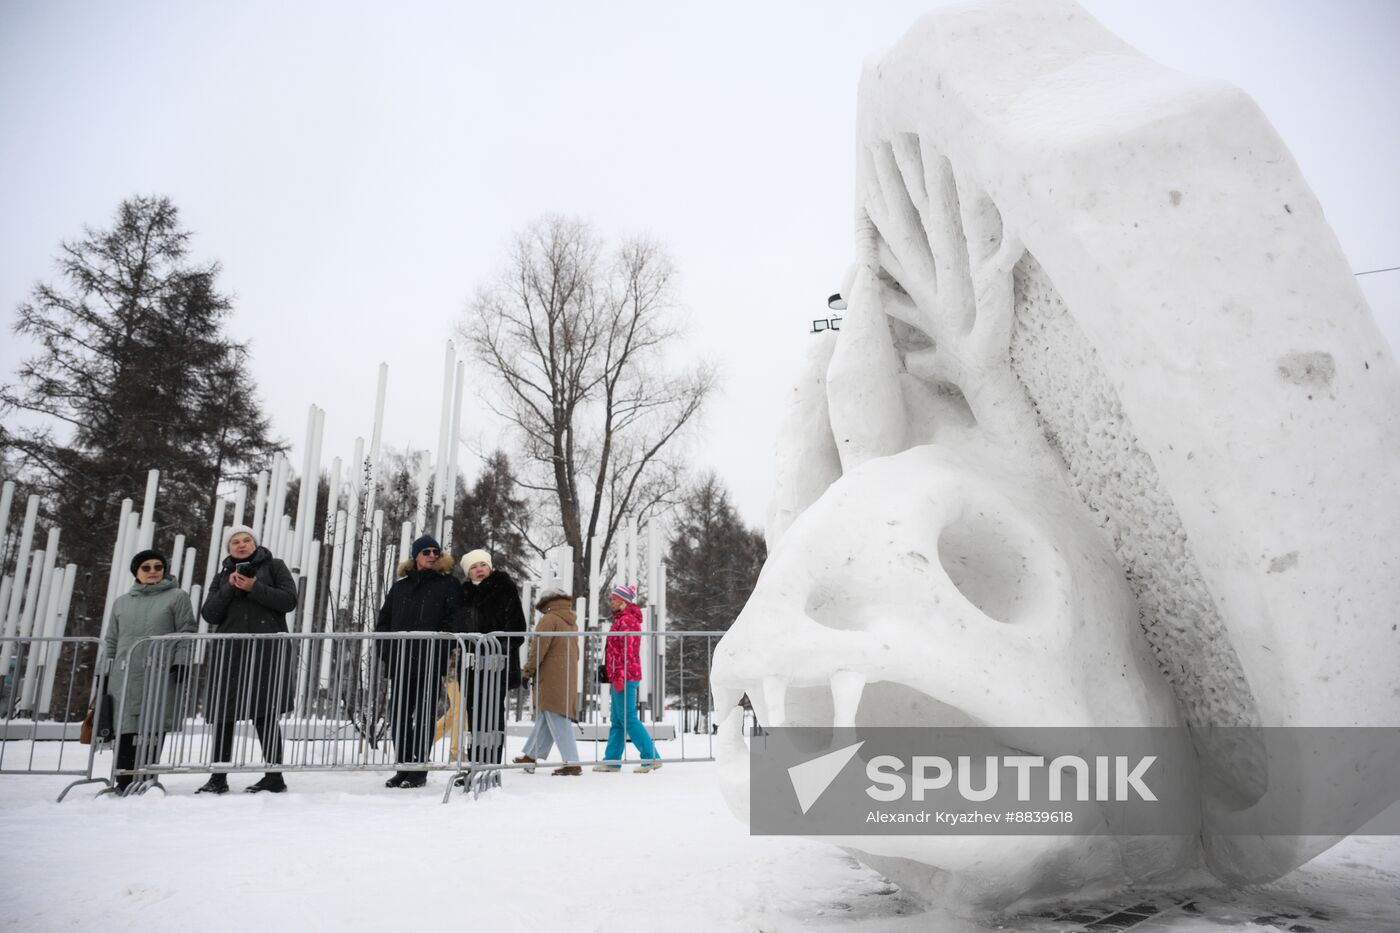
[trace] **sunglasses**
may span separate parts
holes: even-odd
[[[440,555],[440,550],[433,548],[424,548],[418,553],[421,555],[425,555],[431,557],[435,557]]]
[[[147,563],[139,566],[139,571],[144,573],[159,572],[164,570],[165,568],[164,564],[158,563]]]

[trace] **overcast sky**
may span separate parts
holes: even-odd
[[[10,379],[29,349],[10,332],[15,309],[39,279],[52,279],[58,242],[109,222],[119,200],[137,194],[168,194],[195,235],[193,256],[223,263],[222,287],[238,299],[231,332],[252,342],[253,380],[298,463],[308,404],[327,409],[324,463],[350,456],[354,436],[370,434],[377,364],[390,364],[386,443],[436,447],[443,346],[473,292],[499,268],[511,233],[549,211],[579,215],[607,238],[646,232],[668,245],[682,273],[680,295],[691,317],[687,351],[719,361],[724,385],[692,442],[697,464],[718,470],[750,524],[761,525],[769,496],[777,402],[851,257],[856,88],[863,60],[892,44],[934,2],[595,3],[161,3],[0,1],[0,378]],[[1254,96],[1293,152],[1357,272],[1400,264],[1400,140],[1396,117],[1400,5],[1391,1],[1142,3],[1088,0],[1088,10],[1142,53],[1178,70],[1228,80]],[[1400,345],[1400,272],[1360,279],[1392,347]],[[473,397],[463,424],[473,447],[494,446],[499,429]]]

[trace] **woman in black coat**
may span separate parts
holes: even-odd
[[[426,763],[431,753],[438,702],[448,668],[450,645],[443,639],[386,639],[378,654],[379,662],[391,686],[389,716],[398,763]],[[456,580],[449,574],[455,563],[450,555],[442,553],[436,539],[426,533],[412,543],[412,558],[398,567],[398,578],[387,595],[375,628],[378,633],[454,632],[457,628],[461,594]],[[399,770],[385,782],[388,788],[417,788],[425,785],[428,772],[421,770]]]
[[[490,552],[476,548],[462,557],[467,579],[463,586],[463,601],[459,629],[467,633],[482,634],[500,631],[526,633],[527,627],[518,587],[506,571],[493,569]],[[507,658],[507,688],[519,688],[521,681],[520,648],[524,638],[509,637],[501,639]],[[504,729],[506,691],[501,692],[498,714],[495,724],[477,722],[472,710],[476,684],[470,680],[464,702],[474,728],[493,732]],[[504,742],[494,757],[499,761],[504,749]]]
[[[235,721],[253,720],[267,765],[280,765],[284,757],[278,718],[293,708],[292,656],[284,639],[251,639],[213,643],[209,663],[210,677],[205,709],[206,719],[215,725],[215,761],[230,761]],[[211,587],[200,614],[218,634],[286,634],[285,615],[297,608],[298,588],[286,564],[257,543],[252,528],[236,525],[228,543],[228,554]],[[279,793],[287,789],[281,771],[269,771],[246,791]],[[198,792],[221,794],[228,790],[226,773],[214,773]]]

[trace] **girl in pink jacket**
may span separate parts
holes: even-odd
[[[643,761],[637,773],[646,773],[661,768],[653,741],[637,714],[636,696],[642,674],[640,654],[641,637],[607,637],[605,653],[605,672],[611,686],[611,706],[610,729],[604,762],[594,766],[594,771],[611,772],[620,771],[627,737],[631,739]],[[610,632],[641,632],[642,614],[636,603],[636,587],[622,584],[611,589],[610,601],[614,619]]]

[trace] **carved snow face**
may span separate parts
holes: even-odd
[[[1240,810],[1280,804],[1266,763],[1249,749],[1219,747],[1206,726],[1400,723],[1400,667],[1389,622],[1400,599],[1394,522],[1400,515],[1400,486],[1387,466],[1400,458],[1400,376],[1313,198],[1257,108],[1237,90],[1173,74],[1135,55],[1070,2],[971,5],[929,16],[864,76],[860,97],[857,262],[844,290],[850,306],[835,343],[814,350],[785,431],[769,531],[770,557],[752,599],[719,647],[712,681],[722,710],[748,695],[762,724],[1115,725],[1185,723],[1194,732],[1205,834],[1227,833]],[[900,838],[847,840],[875,866],[921,891],[958,892],[988,904],[1099,883],[1163,879],[1195,862],[1189,845],[1114,845],[1082,838]],[[1232,881],[1274,878],[1327,847],[1324,839],[1207,841],[1207,867]],[[731,715],[720,748],[728,800],[745,816],[744,744]],[[1373,792],[1339,760],[1335,786]],[[1282,804],[1321,809],[1355,802],[1342,796]]]

